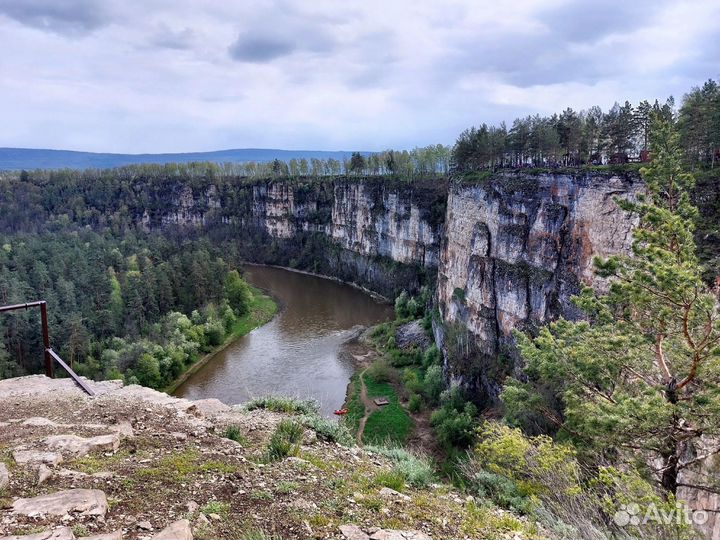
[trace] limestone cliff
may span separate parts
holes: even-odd
[[[502,376],[513,368],[516,356],[512,346],[512,329],[540,325],[559,316],[572,318],[578,315],[570,299],[584,283],[604,287],[593,272],[593,258],[628,251],[631,245],[634,219],[616,205],[615,197],[635,197],[642,188],[638,179],[605,174],[534,174],[515,172],[499,174],[490,179],[475,183],[454,182],[450,190],[438,274],[438,303],[444,325],[437,325],[436,334],[446,347],[458,349],[447,367],[449,376],[471,389],[479,400],[491,400],[496,397]]]
[[[202,227],[214,234],[236,239],[242,255],[251,261],[296,267],[329,275],[367,287],[391,298],[404,288],[415,288],[434,274],[438,263],[447,188],[445,180],[439,179],[408,184],[387,179],[337,179],[332,181],[294,180],[241,181],[217,184],[204,182],[195,186],[169,184],[159,190],[143,185],[148,201],[136,219],[146,229],[174,226]]]

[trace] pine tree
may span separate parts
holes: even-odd
[[[517,420],[535,411],[557,426],[559,435],[569,437],[596,456],[619,455],[634,459],[640,456],[653,471],[655,479],[670,493],[678,488],[678,473],[684,465],[679,459],[686,442],[701,435],[720,435],[720,313],[716,296],[702,281],[693,235],[697,211],[689,197],[695,180],[682,169],[682,156],[674,126],[660,115],[655,115],[651,137],[652,165],[641,171],[647,184],[647,196],[637,201],[620,201],[622,208],[639,216],[639,226],[634,232],[633,254],[595,261],[600,275],[611,280],[609,292],[603,296],[587,288],[575,301],[588,315],[589,320],[575,322],[560,320],[542,329],[536,337],[517,333],[519,347],[527,366],[528,383],[512,380],[502,393],[511,417]]]

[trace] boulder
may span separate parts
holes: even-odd
[[[414,346],[419,348],[420,350],[424,350],[432,344],[432,340],[427,334],[424,328],[423,328],[420,320],[416,320],[402,325],[397,328],[395,339],[398,347],[402,349],[408,349]]]
[[[108,509],[107,499],[103,491],[92,489],[70,489],[30,498],[19,498],[12,504],[12,513],[33,517],[45,515],[64,516],[71,513],[78,512],[84,515],[104,517]]]
[[[48,437],[43,441],[45,446],[52,450],[58,451],[80,457],[86,455],[92,451],[114,451],[118,449],[120,444],[120,435],[116,431],[115,433],[88,438],[84,438],[73,434],[57,435]]]
[[[50,465],[56,465],[62,462],[63,458],[60,453],[34,450],[17,450],[13,452],[13,457],[16,462],[21,465],[43,463]]]
[[[8,487],[10,478],[9,472],[7,467],[4,462],[0,462],[0,492]]]
[[[347,524],[339,527],[340,531],[346,540],[369,540],[370,537],[359,527],[357,525]]]
[[[13,536],[8,536],[0,538],[0,540],[75,540],[75,536],[71,529],[67,527],[59,527],[61,528],[51,529],[37,533],[27,535]]]
[[[185,519],[181,519],[171,524],[152,537],[155,540],[193,540],[193,536],[189,520]]]

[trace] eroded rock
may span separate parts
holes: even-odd
[[[13,536],[8,536],[0,538],[0,540],[75,540],[75,535],[69,527],[59,527],[61,528],[51,529],[37,533],[27,535]]]
[[[4,462],[0,462],[0,491],[6,489],[9,484],[10,476],[9,471]]]
[[[70,489],[30,498],[22,498],[15,501],[12,506],[12,513],[32,517],[45,515],[62,516],[76,512],[82,515],[95,516],[105,516],[108,508],[106,496],[101,490],[91,489]]]
[[[117,432],[115,433],[88,438],[81,437],[73,434],[57,435],[46,438],[43,442],[49,449],[66,454],[72,454],[77,457],[85,456],[92,451],[115,451],[119,448],[120,442],[120,436]]]
[[[17,450],[13,452],[13,457],[16,463],[20,465],[43,463],[50,465],[56,465],[62,462],[63,458],[61,454],[57,452],[53,452],[34,450]]]
[[[369,540],[369,535],[367,534],[359,527],[356,525],[349,524],[345,525],[342,525],[339,527],[340,531],[346,540]]]
[[[193,540],[193,536],[189,520],[185,519],[181,519],[171,524],[152,537],[155,540]]]

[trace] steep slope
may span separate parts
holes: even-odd
[[[593,258],[629,251],[635,219],[619,208],[614,198],[635,198],[641,191],[643,185],[634,177],[592,173],[562,174],[531,174],[513,172],[494,175],[492,179],[475,183],[454,182],[450,191],[438,276],[438,299],[443,325],[436,325],[436,337],[453,353],[447,370],[451,378],[470,388],[479,400],[492,401],[497,395],[501,378],[517,364],[512,335],[513,329],[529,329],[561,316],[571,318],[579,315],[570,298],[584,285],[606,286],[593,272]]]

